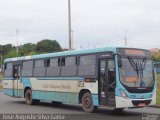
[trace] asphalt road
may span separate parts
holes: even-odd
[[[142,120],[142,116],[145,115],[159,114],[158,119],[154,119],[156,120],[160,120],[160,108],[155,108],[149,107],[134,109],[126,109],[122,112],[118,112],[113,110],[114,109],[98,108],[99,109],[95,112],[97,113],[87,113],[83,112],[80,106],[80,105],[63,104],[59,105],[54,105],[48,102],[42,102],[37,105],[26,105],[24,99],[20,98],[15,98],[9,97],[0,92],[0,119],[2,119],[2,115],[9,114],[37,114],[41,115],[52,114],[59,114],[64,115],[65,120],[71,120],[69,119],[78,120],[86,120],[84,119],[91,120]],[[42,118],[46,120],[50,119],[52,118],[48,118],[48,119],[43,116]]]

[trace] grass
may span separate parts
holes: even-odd
[[[1,86],[0,84],[0,90],[4,89],[3,88],[2,84]]]
[[[157,90],[157,105],[160,105],[160,90]]]
[[[160,105],[160,74],[157,74],[157,104]]]
[[[3,75],[0,71],[0,84],[3,78]],[[4,88],[3,87],[1,83],[0,86],[0,90]]]

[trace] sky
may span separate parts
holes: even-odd
[[[160,9],[160,0],[71,0],[71,10],[72,28],[73,48],[77,49],[80,48],[91,48],[108,46],[125,46],[125,34],[126,32],[127,47],[135,47],[148,49],[153,48],[160,48],[160,17],[159,13]],[[16,46],[17,44],[17,29],[18,31],[18,44],[21,45],[31,42],[32,43],[36,43],[41,40],[46,39],[57,40],[60,44],[62,48],[68,48],[68,0],[0,0],[0,44],[4,45],[10,43]]]

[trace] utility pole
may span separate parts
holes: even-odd
[[[68,37],[69,45],[69,50],[73,49],[72,48],[72,46],[71,43],[72,45],[71,40],[71,30],[72,32],[71,27],[71,7],[70,0],[68,0],[68,35],[69,39]]]
[[[1,50],[0,53],[1,55],[0,56],[1,64],[0,69],[2,70],[3,57],[2,52]]]
[[[17,46],[16,51],[18,56],[19,49],[18,46],[19,43],[18,42],[19,33],[19,30],[17,28],[16,32],[17,38]]]
[[[127,45],[127,30],[125,30],[125,48]]]
[[[72,29],[71,32],[71,36],[72,34],[71,39],[71,49],[73,49],[73,35],[74,31]]]

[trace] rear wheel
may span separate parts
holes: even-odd
[[[27,89],[25,93],[25,98],[26,104],[31,105],[33,104],[32,93],[31,89]]]
[[[34,104],[38,104],[40,101],[41,100],[33,99],[32,98],[32,93],[31,89],[27,89],[25,93],[25,98],[26,104],[30,105]]]
[[[92,96],[90,92],[86,92],[82,97],[82,105],[83,111],[87,112],[91,112],[90,113],[95,111],[96,108],[93,104]]]

